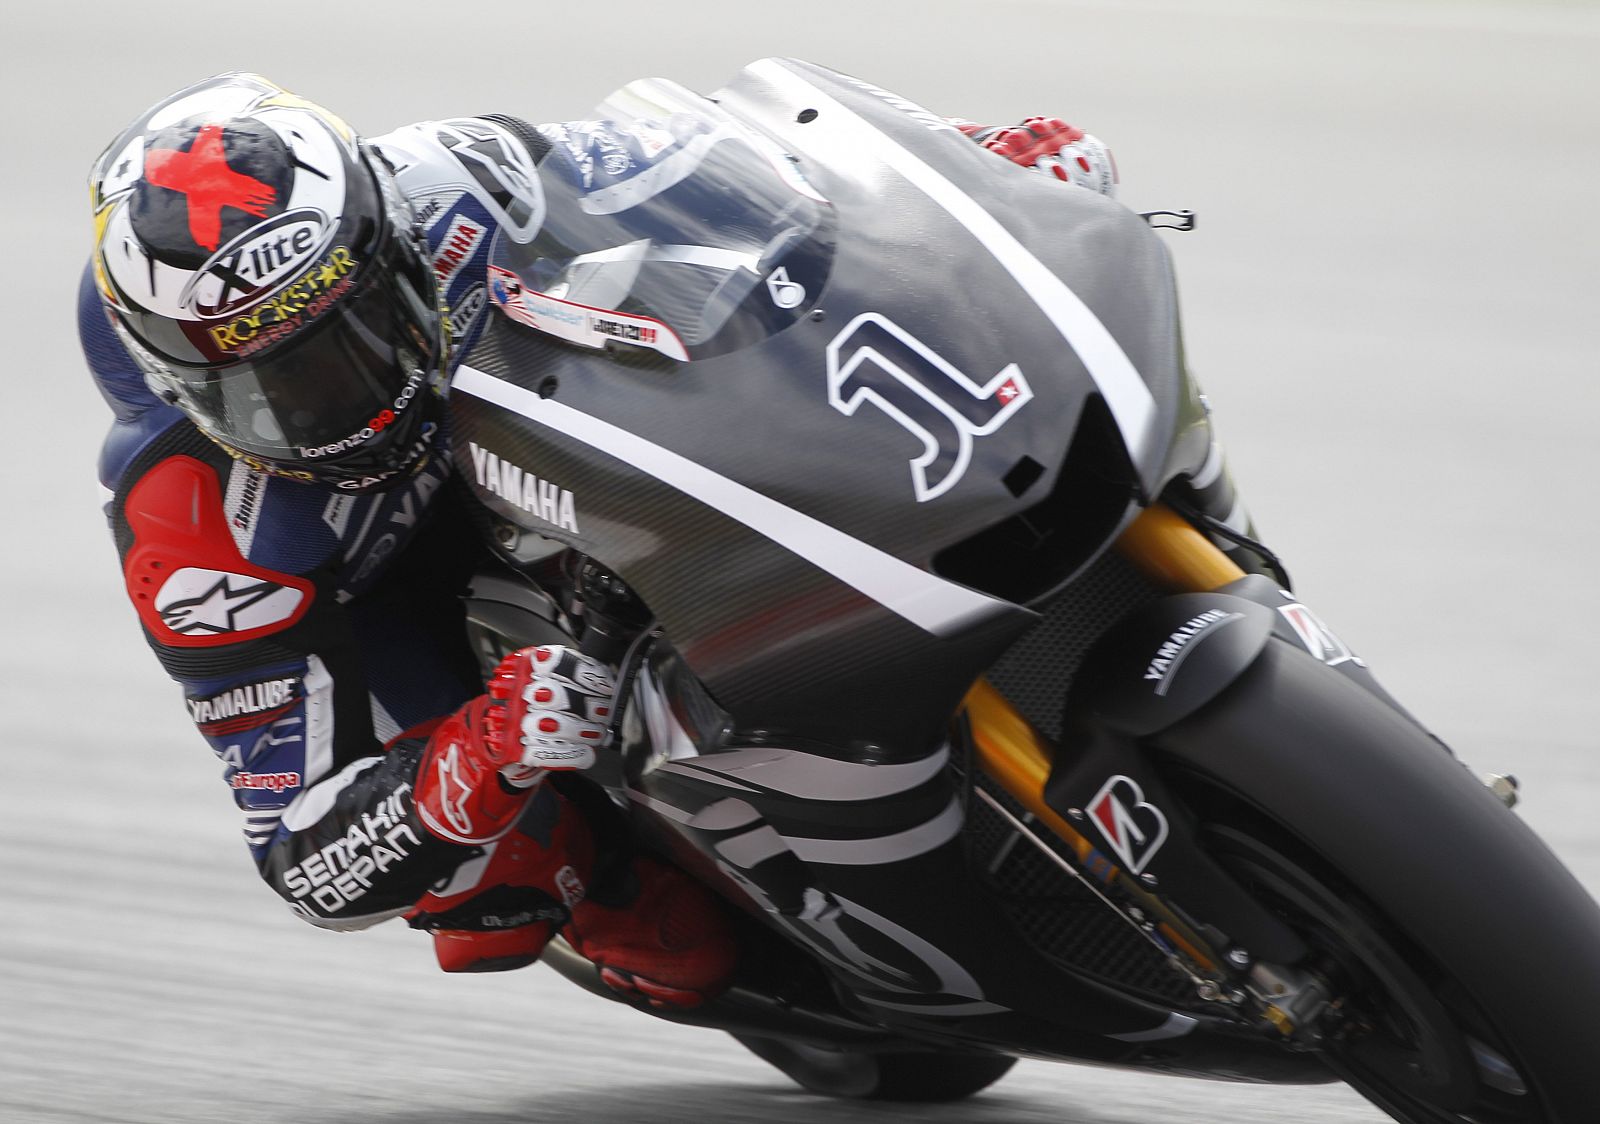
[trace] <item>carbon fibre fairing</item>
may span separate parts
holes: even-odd
[[[914,753],[934,740],[969,683],[1038,618],[1018,601],[1048,595],[1095,557],[1130,512],[1171,476],[1175,438],[1201,427],[1182,365],[1174,285],[1166,250],[1136,214],[1101,196],[1040,177],[986,153],[942,120],[879,89],[807,64],[767,59],[706,101],[664,82],[635,83],[600,107],[584,138],[550,146],[538,167],[549,218],[642,209],[613,252],[566,245],[559,260],[521,245],[497,257],[497,315],[453,384],[454,454],[464,477],[509,529],[552,537],[597,558],[640,593],[695,673],[743,729],[779,732],[877,754]],[[726,268],[717,323],[740,326],[731,346],[701,311],[670,324],[662,279],[699,239]],[[741,264],[718,224],[741,185],[755,178],[772,201],[763,220],[741,217],[752,249]],[[997,575],[1046,542],[1026,597],[985,575],[986,552]],[[583,256],[606,267],[630,257],[640,270],[597,282],[570,269]],[[973,541],[955,582],[940,573],[942,554]],[[783,237],[784,192],[803,233]],[[1074,446],[1092,440],[1103,455],[1072,457]],[[1003,525],[1015,532],[988,542],[978,536]]]

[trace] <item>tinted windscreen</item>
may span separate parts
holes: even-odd
[[[740,125],[710,102],[670,83],[651,81],[632,84],[598,107],[595,120],[545,128],[552,145],[538,166],[548,211],[537,238],[522,246],[503,240],[496,261],[528,299],[501,287],[495,297],[513,317],[579,344],[599,347],[612,340],[650,346],[679,358],[702,358],[754,344],[791,324],[810,308],[827,278],[833,246],[833,210],[774,143]]]

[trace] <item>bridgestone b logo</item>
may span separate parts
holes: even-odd
[[[1125,868],[1136,875],[1145,869],[1166,840],[1168,833],[1167,817],[1159,808],[1147,802],[1138,783],[1125,775],[1115,775],[1108,779],[1088,806],[1089,819]]]

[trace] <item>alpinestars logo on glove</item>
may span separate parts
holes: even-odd
[[[437,764],[441,795],[440,805],[451,827],[463,837],[473,834],[474,825],[465,808],[466,803],[473,791],[461,777],[459,769],[460,746],[453,743]]]

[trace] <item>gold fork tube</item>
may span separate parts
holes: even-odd
[[[1044,793],[1053,760],[1053,749],[993,686],[981,678],[963,699],[979,763],[984,772],[1071,848],[1082,867],[1089,868],[1097,849],[1076,828],[1047,804]],[[1243,577],[1245,572],[1230,560],[1208,538],[1165,505],[1156,504],[1142,512],[1119,537],[1115,547],[1155,582],[1176,591],[1209,591]],[[1162,924],[1163,933],[1202,967],[1213,967],[1211,958],[1197,946],[1185,925]],[[1088,871],[1109,884],[1122,876],[1122,871],[1108,864],[1101,869]],[[1149,898],[1139,888],[1129,887],[1138,897]]]

